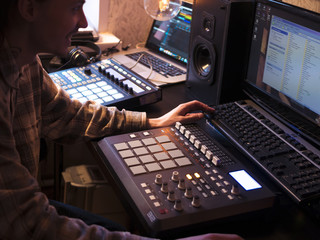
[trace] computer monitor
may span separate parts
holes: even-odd
[[[270,0],[257,0],[252,39],[247,76],[244,85],[245,91],[258,102],[266,106],[291,125],[304,133],[313,135],[319,141],[320,111],[320,15],[316,13],[294,6],[276,1]],[[305,123],[301,125],[301,121]]]

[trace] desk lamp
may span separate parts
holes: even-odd
[[[147,13],[153,18],[157,20],[164,21],[170,20],[178,14],[181,6],[182,4],[182,0],[144,0],[144,7]]]

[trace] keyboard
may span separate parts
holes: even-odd
[[[168,75],[171,76],[178,76],[186,73],[186,72],[157,57],[146,52],[141,52],[137,53],[134,53],[125,55],[127,56],[134,60],[138,61],[139,57],[140,59],[139,62],[145,66],[151,68],[150,63],[152,66],[153,70],[164,76]],[[140,57],[142,54],[144,55],[140,58]]]
[[[264,111],[251,101],[246,100],[219,105],[215,107],[216,111],[213,117],[209,119],[210,124],[222,131],[241,151],[258,165],[294,199],[299,202],[320,196],[320,154],[318,148],[305,141],[294,132],[271,116],[271,115]]]

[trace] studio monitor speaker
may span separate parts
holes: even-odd
[[[187,79],[186,84],[192,95],[197,99],[211,105],[215,105],[241,98],[241,81],[244,80],[253,23],[254,7],[254,1],[246,0],[194,0],[193,9],[187,73]]]

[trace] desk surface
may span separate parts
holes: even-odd
[[[280,189],[275,186],[266,177],[265,179],[267,184],[275,193],[278,197],[274,207],[265,211],[247,214],[219,221],[200,230],[200,232],[223,232],[236,233],[248,239],[270,239],[274,240],[299,239],[320,239],[320,224],[309,216],[292,201],[282,194]],[[142,106],[131,110],[146,111],[149,117],[158,117],[164,114],[181,103],[188,101],[193,100],[189,92],[184,83],[180,83],[174,85],[162,87],[162,100],[152,105]],[[228,144],[227,139],[224,144]],[[234,148],[230,144],[230,149]]]

